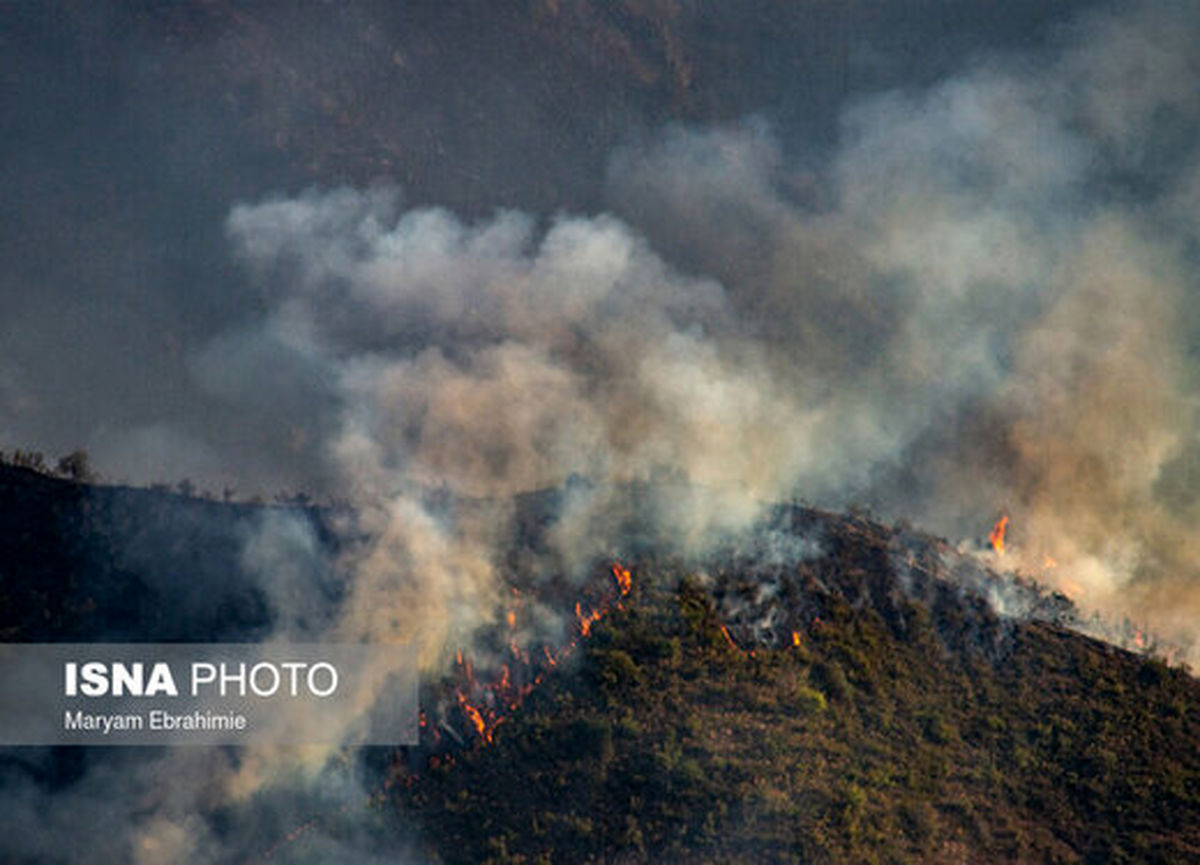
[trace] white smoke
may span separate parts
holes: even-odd
[[[836,506],[855,499],[953,537],[981,536],[1001,510],[1011,513],[1010,556],[1003,560],[1062,587],[1085,609],[1134,617],[1186,647],[1195,641],[1197,555],[1189,527],[1196,496],[1172,476],[1192,464],[1196,454],[1195,302],[1183,288],[1194,272],[1197,67],[1188,47],[1199,23],[1194,12],[1175,5],[1142,4],[1122,15],[1094,15],[1076,22],[1056,54],[991,59],[926,91],[889,92],[858,103],[844,113],[841,146],[819,173],[793,167],[760,124],[718,132],[675,130],[659,142],[632,148],[615,161],[609,185],[612,205],[687,266],[719,274],[747,328],[759,332],[779,389],[807,396],[800,403],[823,422],[796,444],[820,455],[820,470],[793,478],[802,494]]]
[[[337,384],[342,419],[324,452],[340,482],[337,493],[358,505],[361,534],[369,539],[351,566],[356,575],[346,626],[353,636],[420,640],[430,662],[494,613],[498,583],[492,571],[504,541],[502,501],[518,493],[560,486],[573,476],[595,481],[596,492],[576,495],[553,531],[563,560],[580,563],[619,541],[600,532],[613,506],[613,486],[669,476],[688,483],[663,509],[675,540],[691,546],[750,523],[763,505],[789,493],[796,479],[813,470],[819,454],[810,441],[817,418],[777,379],[755,334],[745,332],[722,287],[710,279],[686,277],[665,264],[625,225],[609,217],[556,219],[540,231],[529,217],[506,212],[471,226],[438,209],[396,214],[393,194],[339,190],[238,207],[230,217],[230,234],[242,257],[270,285],[275,306],[262,328]],[[423,509],[420,497],[432,489],[501,503],[470,533]],[[222,376],[255,387],[253,369]]]
[[[682,482],[658,510],[662,534],[695,550],[752,523],[765,503],[796,495],[838,506],[856,499],[960,537],[980,534],[1001,508],[1012,513],[1014,564],[1059,562],[1047,576],[1088,609],[1132,614],[1190,643],[1178,611],[1197,604],[1190,589],[1195,562],[1182,513],[1160,500],[1164,475],[1195,446],[1194,390],[1186,341],[1195,306],[1182,288],[1191,269],[1198,153],[1192,116],[1197,69],[1188,49],[1196,15],[1149,3],[1121,16],[1098,15],[1078,21],[1055,54],[992,59],[923,92],[883,92],[845,110],[839,149],[823,162],[790,160],[764,121],[718,130],[674,129],[616,154],[607,188],[614,216],[537,218],[507,211],[470,223],[436,207],[402,211],[394,189],[336,190],[237,206],[228,221],[230,239],[268,298],[266,319],[241,334],[325,381],[336,420],[314,419],[336,493],[360,505],[367,544],[358,554],[352,631],[391,638],[419,630],[430,663],[494,613],[497,543],[508,535],[487,520],[467,531],[423,510],[420,497],[433,488],[494,501],[582,476],[596,485],[574,497],[552,533],[562,561],[579,563],[619,544],[614,487],[668,477]],[[227,351],[219,341],[196,367],[249,395],[270,381],[260,355]]]
[[[435,207],[403,211],[396,191],[340,189],[238,206],[228,219],[229,238],[265,293],[266,318],[238,332],[244,344],[273,346],[282,361],[321,382],[329,398],[310,424],[336,495],[356,503],[359,544],[342,563],[354,577],[335,632],[344,637],[419,641],[425,665],[434,667],[497,613],[500,553],[510,537],[508,497],[579,478],[550,534],[561,562],[578,568],[621,542],[624,485],[645,481],[658,488],[657,534],[693,552],[752,524],[766,504],[796,495],[839,506],[856,499],[957,537],[982,534],[1001,508],[1011,514],[1010,562],[1066,590],[1084,609],[1137,616],[1182,644],[1195,641],[1195,549],[1187,528],[1194,497],[1168,505],[1162,481],[1196,444],[1195,391],[1186,341],[1195,306],[1183,288],[1192,265],[1200,150],[1188,122],[1173,123],[1170,112],[1194,113],[1196,15],[1150,4],[1120,16],[1096,16],[1079,22],[1056,54],[991,60],[922,92],[883,92],[844,113],[840,146],[828,160],[793,162],[763,121],[715,130],[674,129],[615,154],[608,182],[611,216],[538,218],[508,211],[472,223]],[[245,398],[271,382],[260,352],[228,352],[220,341],[195,364],[232,397]],[[489,503],[481,517],[454,519],[424,503],[435,489]]]
[[[1188,5],[1147,2],[1078,19],[1047,52],[985,59],[930,88],[880,93],[847,107],[832,154],[798,153],[762,120],[718,129],[671,128],[615,153],[607,182],[607,215],[545,217],[507,211],[472,220],[432,207],[404,210],[395,189],[335,189],[241,204],[228,216],[228,237],[259,288],[260,315],[238,323],[189,361],[212,399],[245,406],[287,404],[291,435],[331,494],[356,506],[343,563],[351,581],[336,614],[306,606],[304,541],[279,525],[247,548],[248,566],[279,572],[269,591],[285,632],[418,642],[431,669],[496,613],[512,495],[576,479],[549,537],[568,570],[621,545],[624,485],[650,482],[658,489],[655,532],[693,552],[752,524],[766,504],[797,495],[830,506],[859,501],[952,537],[982,536],[1001,509],[1012,516],[1009,561],[1065,590],[1085,609],[1134,617],[1184,646],[1198,640],[1195,466],[1200,458],[1194,345],[1200,322],[1193,291],[1200,231],[1200,77],[1194,50],[1200,16]],[[209,801],[151,808],[152,822],[105,800],[97,773],[71,808],[133,827],[174,859],[206,862],[195,817]],[[220,794],[272,785],[260,774],[222,769],[189,773],[219,779]],[[436,490],[483,502],[477,511],[448,514],[426,503]],[[117,801],[157,787],[138,775]],[[46,803],[31,793],[22,813],[35,814]]]

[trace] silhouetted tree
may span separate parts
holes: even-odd
[[[14,453],[12,459],[12,464],[16,466],[40,472],[46,472],[47,469],[44,460],[44,456],[41,452],[35,451],[24,451],[17,449]]]
[[[56,472],[62,476],[81,483],[89,483],[96,481],[96,476],[90,465],[90,458],[86,450],[78,449],[60,458],[56,466]]]

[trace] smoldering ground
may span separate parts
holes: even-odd
[[[570,573],[621,544],[620,492],[629,482],[672,482],[653,527],[673,547],[695,552],[752,524],[766,503],[796,497],[840,507],[854,501],[955,538],[980,537],[1002,511],[1013,521],[1008,562],[1062,588],[1084,608],[1134,617],[1185,647],[1195,643],[1195,371],[1198,148],[1195,41],[1200,15],[1174,3],[1094,9],[1055,31],[1047,44],[974,58],[929,84],[883,89],[840,108],[834,147],[803,148],[793,127],[770,115],[717,125],[648,127],[612,152],[595,207],[585,213],[508,210],[486,214],[407,204],[398,185],[344,186],[242,198],[220,225],[238,265],[232,311],[179,356],[188,382],[225,416],[284,430],[306,462],[301,476],[356,507],[347,532],[359,540],[338,563],[350,582],[335,608],[306,609],[312,597],[276,581],[268,588],[282,627],[346,639],[418,640],[430,669],[495,615],[509,496],[575,479],[550,539],[555,563]],[[177,841],[170,858],[217,861],[245,853],[244,837],[211,832],[223,801],[320,789],[323,772],[249,754],[243,767],[220,755],[161,758],[190,779],[160,804],[143,772],[100,758],[68,792],[45,793],[25,780],[4,788],[45,841],[21,852],[50,860],[84,849],[79,830],[57,829],[71,812],[103,814],[112,848],[129,858]],[[294,532],[283,560],[270,550],[293,529],[275,524],[248,545],[247,565],[305,572],[305,538]],[[217,464],[235,443],[181,414],[171,422],[173,446]],[[426,505],[431,487],[493,504],[486,518],[453,521]],[[365,795],[350,782],[337,795]],[[120,796],[100,781],[116,775]]]

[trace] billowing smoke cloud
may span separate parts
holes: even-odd
[[[304,532],[280,522],[247,544],[246,570],[266,574],[280,633],[417,641],[431,669],[495,615],[514,494],[567,484],[550,540],[555,565],[572,574],[623,543],[629,491],[649,481],[655,537],[675,548],[694,552],[751,524],[766,503],[794,496],[837,507],[856,502],[956,538],[980,538],[1001,512],[1011,516],[1008,554],[996,559],[1061,587],[1086,609],[1131,616],[1185,647],[1195,644],[1200,598],[1196,582],[1197,364],[1191,347],[1200,328],[1193,292],[1200,227],[1200,84],[1194,50],[1200,14],[1178,4],[1148,4],[1078,19],[1048,52],[985,59],[931,87],[879,93],[844,110],[836,149],[814,154],[765,119],[714,128],[676,127],[629,142],[611,157],[602,216],[501,212],[480,219],[432,207],[405,208],[395,188],[337,189],[242,202],[229,213],[225,231],[262,305],[185,359],[211,403],[283,419],[307,483],[355,506],[342,566],[350,576],[346,597],[325,608],[299,587],[315,579]],[[143,828],[178,859],[204,861],[191,820],[212,804],[192,799]],[[201,770],[224,795],[267,782],[254,768]],[[147,440],[188,441],[188,430],[162,427]],[[440,508],[438,494],[472,507]],[[90,785],[77,793],[100,807]],[[217,453],[192,447],[208,465]],[[4,394],[22,384],[4,376]]]
[[[1094,16],[1077,23],[1056,55],[994,59],[920,93],[888,92],[857,103],[843,115],[841,147],[825,162],[791,160],[763,121],[714,130],[674,129],[616,153],[607,184],[612,216],[536,218],[509,211],[471,223],[439,209],[402,211],[390,190],[317,192],[236,207],[228,222],[229,237],[270,298],[265,324],[242,335],[256,345],[273,344],[325,383],[338,420],[318,419],[337,490],[366,508],[355,627],[376,636],[402,633],[410,624],[387,610],[410,609],[430,629],[431,651],[489,616],[496,537],[460,533],[421,508],[419,496],[432,488],[493,500],[583,477],[595,484],[557,528],[563,558],[582,560],[620,542],[604,531],[623,482],[672,478],[684,482],[660,516],[665,534],[691,548],[750,523],[763,503],[794,495],[839,506],[856,500],[959,537],[980,536],[1001,510],[1012,515],[1011,562],[1064,588],[1085,607],[1143,619],[1172,639],[1192,642],[1194,550],[1187,529],[1194,498],[1170,476],[1188,465],[1196,434],[1188,338],[1195,311],[1183,285],[1193,267],[1196,67],[1189,50],[1195,14],[1148,4],[1120,17]],[[197,368],[252,395],[270,384],[220,342]]]
[[[165,753],[157,749],[130,748],[84,757],[83,775],[68,786],[32,784],[26,763],[34,764],[33,773],[60,774],[47,751],[27,751],[18,759],[7,760],[0,772],[5,794],[3,850],[7,861],[46,863],[94,863],[125,862],[134,864],[283,862],[343,865],[352,863],[417,862],[426,860],[397,833],[397,818],[371,805],[364,792],[361,777],[343,765],[308,775],[290,768],[286,755],[275,755],[270,786],[241,760],[241,753],[215,748],[181,748]]]
[[[1196,497],[1182,479],[1195,457],[1195,303],[1184,286],[1194,271],[1197,67],[1187,47],[1199,21],[1191,11],[1147,5],[1121,17],[1095,16],[1076,25],[1067,46],[1056,56],[994,60],[922,93],[885,92],[845,112],[842,147],[819,173],[793,171],[779,146],[760,127],[694,132],[680,130],[619,155],[610,176],[612,206],[686,267],[719,275],[746,330],[758,335],[777,390],[791,394],[818,425],[795,433],[794,446],[816,455],[816,471],[791,476],[797,493],[837,504],[856,499],[955,537],[979,537],[1002,510],[1012,516],[1009,563],[1063,588],[1084,607],[1133,617],[1186,646],[1194,642],[1196,551],[1190,528]]]
[[[373,542],[358,564],[359,627],[376,637],[409,633],[416,621],[433,628],[428,646],[444,647],[451,617],[490,615],[496,585],[490,566],[500,538],[455,536],[419,505],[420,494],[439,487],[456,496],[501,501],[517,493],[560,486],[573,476],[596,484],[593,494],[577,493],[556,533],[562,558],[579,562],[619,540],[594,531],[612,510],[613,487],[660,477],[687,480],[688,507],[673,506],[669,528],[687,545],[720,530],[744,526],[762,505],[787,493],[795,479],[814,469],[810,427],[819,419],[779,382],[755,333],[747,333],[725,290],[711,279],[685,277],[664,264],[629,227],[611,218],[558,218],[542,230],[528,217],[506,212],[471,226],[438,209],[396,214],[387,193],[339,191],[236,208],[229,231],[242,256],[275,290],[273,312],[264,326],[289,352],[328,372],[341,408],[341,423],[326,448],[344,495],[363,507],[363,530]],[[220,377],[243,382],[249,396],[259,387],[252,368],[232,370]],[[202,358],[205,369],[239,361],[235,354]]]

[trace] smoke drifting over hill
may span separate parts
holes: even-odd
[[[838,106],[834,144],[811,145],[797,120],[768,111],[711,124],[648,122],[611,147],[593,195],[572,208],[514,209],[507,199],[450,209],[428,189],[410,206],[404,177],[373,185],[323,182],[302,192],[266,192],[221,178],[226,195],[204,199],[205,231],[220,237],[231,263],[188,266],[192,238],[174,239],[187,277],[214,280],[213,294],[140,314],[170,346],[170,370],[132,401],[171,403],[156,420],[134,410],[97,426],[77,421],[105,472],[140,479],[151,469],[224,485],[240,477],[307,490],[354,504],[347,599],[335,612],[313,609],[279,577],[279,561],[302,561],[311,541],[284,520],[248,543],[247,570],[263,574],[283,632],[317,622],[326,638],[418,639],[431,669],[496,614],[502,551],[511,538],[507,497],[569,482],[544,566],[575,574],[622,544],[623,484],[657,483],[654,530],[670,548],[697,553],[751,525],[767,504],[795,497],[835,507],[858,503],[954,538],[979,538],[1002,512],[1012,519],[1007,563],[1063,589],[1085,609],[1134,618],[1189,650],[1200,636],[1196,405],[1197,257],[1200,223],[1198,13],[1181,4],[1143,3],[1089,12],[1028,50],[958,57],[959,69],[932,82],[903,80]],[[112,843],[145,861],[222,861],[194,816],[243,786],[257,789],[256,763],[193,768],[194,756],[170,758],[166,769],[212,779],[211,791],[165,791],[160,821],[100,809],[96,824],[133,826]],[[36,406],[53,398],[16,361],[0,370],[0,432],[13,436],[50,427]],[[428,501],[438,491],[487,502],[453,522]],[[118,319],[122,297],[98,279],[89,303]],[[97,774],[71,795],[99,806],[113,793]],[[136,345],[111,368],[124,387],[139,381]],[[31,793],[12,814],[60,813]],[[116,770],[130,790],[157,789],[137,771]],[[28,336],[0,352],[31,356]],[[240,853],[250,844],[234,830],[224,842]],[[115,282],[130,285],[130,262],[118,263]]]
[[[580,557],[585,536],[598,552],[619,544],[602,531],[608,484],[671,477],[688,484],[662,518],[666,532],[692,546],[748,524],[764,503],[796,496],[835,506],[857,501],[958,537],[979,537],[1001,510],[1012,518],[1010,561],[1110,615],[1131,615],[1185,645],[1194,640],[1194,497],[1185,478],[1195,454],[1193,300],[1186,289],[1196,242],[1194,14],[1144,5],[1129,13],[1084,18],[1052,54],[991,59],[923,91],[886,93],[857,101],[843,113],[839,149],[817,169],[795,170],[765,121],[712,129],[672,128],[616,152],[605,189],[610,216],[539,218],[511,211],[469,221],[437,208],[403,209],[395,191],[341,189],[238,205],[227,222],[231,242],[266,298],[266,319],[219,339],[197,357],[195,372],[227,398],[269,404],[279,368],[300,368],[322,387],[300,429],[326,431],[321,453],[339,495],[377,507],[369,532],[393,549],[370,554],[378,568],[415,546],[414,494],[442,484],[458,496],[500,497],[584,477],[598,485],[572,502],[562,553]],[[454,608],[477,612],[487,584],[488,538],[440,546],[441,567],[422,554],[422,572],[477,575],[445,581],[470,595]]]

